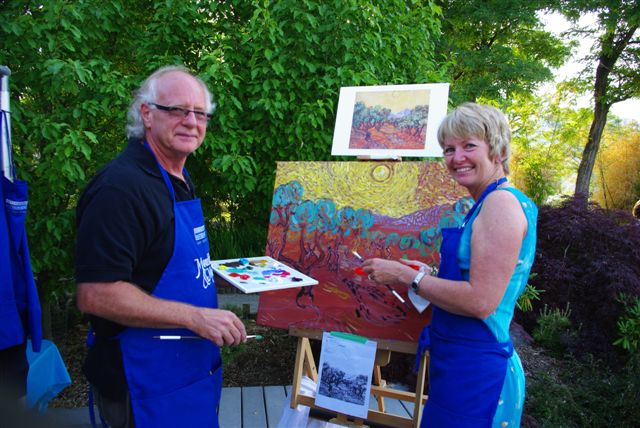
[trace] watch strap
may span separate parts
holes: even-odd
[[[419,284],[422,279],[426,274],[424,267],[422,267],[415,277],[411,283],[411,289],[412,289],[417,293],[419,286]]]

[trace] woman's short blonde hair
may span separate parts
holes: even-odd
[[[478,104],[469,102],[459,106],[447,115],[439,127],[437,136],[440,145],[444,148],[445,139],[456,138],[464,139],[472,137],[486,141],[490,148],[489,155],[491,160],[500,159],[505,173],[509,174],[509,167],[511,132],[507,119],[499,109],[488,105]]]

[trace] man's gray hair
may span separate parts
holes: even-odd
[[[133,138],[140,139],[144,138],[145,129],[141,113],[141,105],[156,102],[157,90],[157,82],[159,78],[169,73],[180,72],[187,74],[194,78],[201,86],[205,94],[206,112],[211,114],[215,110],[216,104],[213,102],[211,94],[203,80],[196,76],[184,66],[176,65],[169,66],[165,66],[157,70],[146,79],[135,93],[133,101],[129,108],[127,117],[126,134],[128,138]]]

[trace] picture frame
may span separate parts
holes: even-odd
[[[350,87],[341,87],[331,153],[334,157],[340,155],[366,157],[370,159],[395,159],[403,157],[442,157],[442,151],[437,141],[437,129],[447,112],[449,84],[443,83]]]

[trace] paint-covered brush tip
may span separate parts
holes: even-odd
[[[246,338],[247,340],[251,339],[260,340],[264,339],[262,335],[247,335]]]

